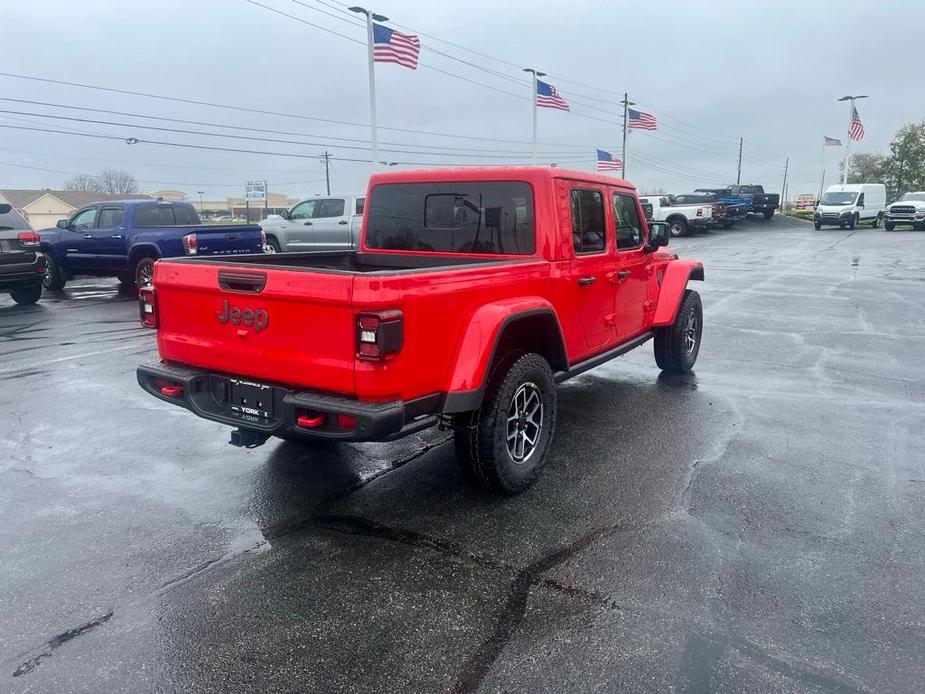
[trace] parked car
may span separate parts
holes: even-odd
[[[44,283],[45,288],[54,290],[63,288],[67,280],[77,274],[118,277],[125,286],[145,286],[150,284],[155,261],[159,259],[192,255],[225,255],[262,253],[264,241],[260,227],[255,225],[222,225],[202,224],[194,207],[190,203],[152,200],[100,201],[80,209],[70,219],[58,221],[57,228],[41,230],[41,247],[47,262]]]
[[[669,226],[671,236],[677,237],[686,236],[699,230],[704,230],[712,226],[712,205],[708,203],[677,204],[671,201],[668,196],[648,196],[640,198],[641,204],[652,207],[651,217],[652,221],[665,221]]]
[[[707,192],[716,194],[720,202],[737,208],[746,215],[750,213],[761,214],[768,220],[772,217],[780,202],[778,194],[765,193],[762,185],[748,184],[733,184],[728,186],[716,188],[697,188],[695,192]]]
[[[738,221],[745,218],[744,206],[727,204],[720,201],[716,194],[704,192],[686,193],[672,197],[672,206],[689,205],[701,205],[710,204],[712,211],[709,227],[731,228]]]
[[[836,225],[840,227],[854,229],[859,223],[868,222],[876,229],[884,215],[884,209],[886,202],[886,190],[884,184],[858,184],[834,185],[828,187],[820,200],[814,214],[814,225],[817,230],[824,225]]]
[[[0,291],[9,292],[13,300],[18,304],[33,304],[40,299],[42,292],[42,280],[45,270],[45,260],[39,251],[39,236],[19,214],[8,204],[0,202]]]
[[[343,250],[356,248],[362,222],[365,196],[319,196],[302,200],[278,218],[262,220],[261,225],[267,237],[266,252],[271,253],[313,250]]]
[[[733,186],[727,186],[724,188],[698,188],[693,192],[698,193],[711,193],[716,196],[717,200],[726,206],[728,217],[736,222],[745,219],[752,210],[752,200],[751,196],[739,192],[737,187]],[[736,188],[735,192],[732,188]]]
[[[899,225],[912,225],[915,230],[925,230],[925,192],[907,192],[885,210],[884,224],[885,230],[892,231]]]
[[[667,372],[686,372],[695,365],[702,328],[701,299],[687,284],[703,278],[703,264],[660,250],[669,241],[666,224],[646,224],[633,186],[617,178],[555,168],[488,167],[379,173],[372,176],[359,251],[296,253],[265,257],[258,264],[244,257],[176,259],[157,263],[154,286],[140,293],[142,324],[156,327],[160,361],[137,368],[138,384],[151,395],[186,408],[201,417],[233,426],[232,444],[257,446],[273,435],[291,439],[390,440],[440,423],[453,428],[457,457],[464,474],[512,494],[527,487],[543,467],[554,431],[557,413],[556,384],[653,340],[656,363]]]

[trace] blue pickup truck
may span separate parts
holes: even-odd
[[[70,219],[58,221],[57,227],[40,231],[40,244],[46,260],[46,269],[43,284],[46,289],[55,290],[63,288],[66,281],[76,275],[116,276],[126,287],[140,287],[150,285],[155,259],[196,255],[230,255],[263,253],[265,243],[263,232],[258,225],[203,225],[194,207],[189,203],[154,200],[126,200],[98,202],[81,208]]]

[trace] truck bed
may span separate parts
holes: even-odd
[[[436,270],[446,268],[480,267],[491,265],[531,262],[534,258],[486,256],[482,257],[464,256],[457,254],[435,255],[424,255],[381,253],[362,253],[354,251],[315,251],[306,252],[208,257],[192,257],[171,259],[171,262],[212,265],[243,265],[242,269],[280,269],[302,271],[356,274],[388,273]]]

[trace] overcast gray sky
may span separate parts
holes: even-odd
[[[417,72],[386,63],[376,65],[379,119],[384,159],[401,162],[498,163],[529,163],[531,128],[528,80],[516,66],[537,66],[572,104],[574,113],[539,110],[540,160],[591,170],[595,146],[619,154],[622,91],[660,120],[657,133],[633,132],[629,138],[627,175],[641,190],[662,187],[673,192],[735,181],[738,136],[746,138],[742,180],[780,190],[785,157],[791,156],[791,194],[815,191],[819,184],[821,135],[846,139],[848,108],[835,100],[843,94],[871,94],[857,105],[867,133],[855,151],[885,151],[899,126],[925,117],[920,41],[891,37],[890,27],[925,28],[925,3],[853,0],[767,3],[715,2],[534,2],[382,0],[372,8],[400,25],[511,63],[499,62],[423,36],[422,44],[479,67],[424,50]],[[365,29],[337,10],[337,0],[262,0],[258,2],[347,36],[341,37],[239,0],[162,0],[155,2],[45,0],[2,4],[3,72],[124,89],[360,124],[351,125],[206,107],[0,76],[1,97],[205,122],[192,125],[1,100],[0,109],[30,114],[0,113],[0,125],[46,128],[170,142],[317,156],[325,144],[334,157],[334,188],[345,193],[363,189],[371,165],[343,160],[368,158],[369,121]],[[145,191],[174,188],[211,198],[241,193],[245,179],[268,179],[270,189],[297,196],[323,192],[323,171],[317,159],[213,151],[0,128],[0,188],[60,187],[70,174],[119,167],[134,173]],[[316,143],[308,146],[146,130],[141,124]],[[33,115],[38,113],[112,121],[131,125],[88,124]],[[827,149],[827,181],[833,179],[843,150]],[[293,132],[301,136],[223,129],[219,125]]]

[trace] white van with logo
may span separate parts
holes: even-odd
[[[868,184],[850,184],[829,186],[817,205],[814,215],[814,225],[817,230],[824,225],[833,225],[853,229],[860,223],[870,223],[873,228],[877,228],[883,217],[886,204],[886,190],[884,184]]]

